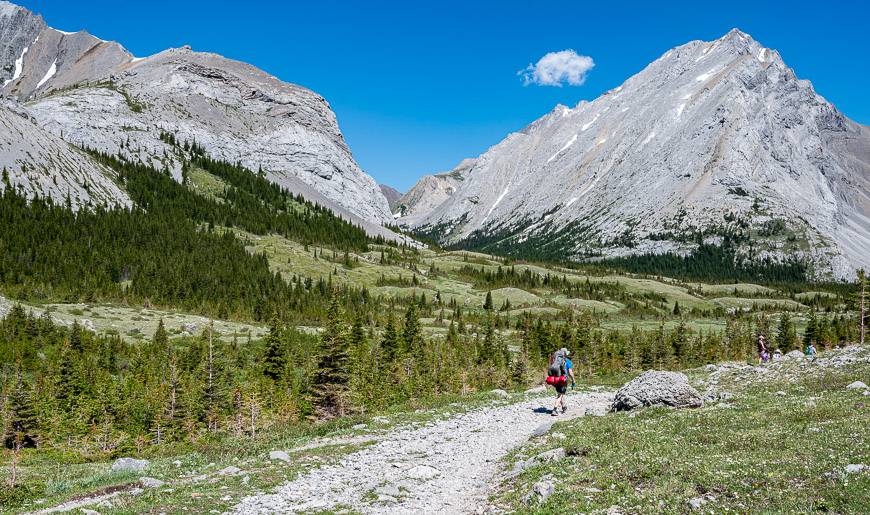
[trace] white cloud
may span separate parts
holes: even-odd
[[[535,84],[545,86],[554,86],[561,87],[563,83],[573,86],[579,86],[585,82],[587,73],[596,65],[591,57],[577,54],[574,50],[567,49],[562,51],[546,53],[536,64],[530,64],[524,69],[517,72],[523,79],[525,85]]]

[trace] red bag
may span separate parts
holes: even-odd
[[[555,386],[561,386],[567,384],[567,376],[548,376],[546,379],[546,383]]]

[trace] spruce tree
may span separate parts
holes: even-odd
[[[814,310],[811,310],[807,322],[807,326],[804,333],[803,340],[804,345],[808,345],[811,343],[818,343],[818,322],[816,314]]]
[[[381,340],[381,347],[386,363],[393,363],[396,359],[400,347],[398,335],[396,329],[392,311],[390,311],[384,329],[383,336]]]
[[[25,447],[36,447],[38,424],[30,388],[23,378],[23,371],[19,362],[15,370],[15,383],[8,396],[8,413],[7,417],[9,421],[4,432],[4,444],[6,448],[15,450]]]
[[[779,318],[777,327],[776,346],[781,349],[789,349],[794,346],[794,342],[796,337],[794,326],[787,312],[782,312]]]
[[[857,271],[857,287],[858,305],[859,337],[859,344],[864,346],[865,340],[866,328],[868,316],[867,301],[866,297],[867,281],[865,270],[861,269]]]
[[[77,352],[81,352],[83,348],[82,339],[82,330],[77,320],[74,320],[73,324],[70,329],[69,341],[71,349]]]
[[[159,321],[158,325],[152,338],[152,344],[157,352],[168,354],[169,349],[169,337],[165,327],[162,317]]]
[[[282,328],[278,320],[277,315],[273,315],[270,325],[270,329],[265,342],[265,350],[263,360],[263,374],[273,381],[278,382],[282,381],[285,376],[287,361],[287,349],[282,332]]]
[[[345,415],[349,410],[347,399],[348,370],[349,360],[347,345],[348,338],[345,332],[338,295],[334,294],[328,309],[326,322],[320,340],[313,381],[313,403],[319,417],[329,418]]]
[[[416,306],[412,304],[407,308],[402,335],[402,342],[404,353],[413,353],[419,351],[423,344],[422,331],[419,320]]]
[[[484,304],[483,306],[484,310],[488,311],[492,311],[494,308],[492,295],[491,291],[487,291]]]

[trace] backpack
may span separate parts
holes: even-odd
[[[558,351],[553,354],[550,364],[548,368],[548,377],[564,377],[566,374],[566,356],[560,351]]]

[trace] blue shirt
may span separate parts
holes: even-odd
[[[573,366],[571,360],[568,358],[566,358],[566,370],[569,370],[573,368]]]

